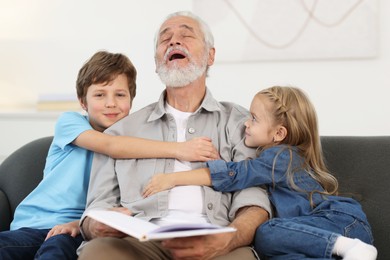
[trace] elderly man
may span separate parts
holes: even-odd
[[[252,188],[233,193],[221,193],[204,186],[187,186],[177,187],[146,198],[142,197],[143,188],[155,173],[179,171],[203,167],[205,163],[193,163],[170,159],[116,160],[103,155],[95,155],[92,171],[87,203],[87,208],[82,220],[81,227],[86,243],[81,249],[80,259],[242,259],[256,259],[250,245],[253,239],[256,228],[270,217],[270,205],[265,191],[259,188]],[[206,86],[207,69],[214,63],[215,52],[212,35],[207,25],[194,14],[186,12],[180,12],[169,15],[157,32],[155,54],[156,70],[166,88],[158,101],[132,114],[106,131],[115,135],[129,135],[165,141],[184,141],[199,136],[208,136],[219,151],[221,158],[227,161],[238,161],[255,155],[255,151],[244,145],[244,123],[248,116],[248,111],[233,103],[220,103],[215,100]],[[163,241],[141,242],[86,216],[87,212],[93,209],[107,209],[109,208],[162,225],[178,222],[207,222],[237,228],[236,232],[185,238],[177,238]]]

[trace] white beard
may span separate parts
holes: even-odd
[[[191,83],[197,79],[206,72],[207,66],[207,51],[199,65],[194,62],[191,57],[187,50],[181,47],[175,47],[175,49],[179,49],[184,52],[189,60],[189,64],[185,67],[173,66],[172,68],[168,68],[164,62],[168,59],[167,55],[173,48],[169,48],[164,56],[164,60],[157,63],[157,72],[161,80],[166,86],[171,87],[182,87],[186,86]]]

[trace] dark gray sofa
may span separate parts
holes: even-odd
[[[360,201],[372,227],[376,246],[378,250],[378,259],[390,260],[390,195],[388,191],[390,184],[390,136],[323,136],[322,141],[324,153],[328,166],[338,179],[341,193],[347,193]],[[6,158],[0,166],[0,230],[7,230],[12,219],[15,208],[18,204],[37,184],[41,179],[46,155],[53,137],[45,137],[28,143]]]

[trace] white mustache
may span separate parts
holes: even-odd
[[[164,55],[164,61],[167,61],[168,59],[169,54],[173,51],[176,50],[182,51],[187,57],[190,57],[190,54],[188,50],[183,47],[179,46],[173,46],[169,47]]]

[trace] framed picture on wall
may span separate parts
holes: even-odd
[[[211,26],[218,49],[219,61],[233,62],[238,61],[284,60],[329,59],[370,58],[377,56],[378,28],[378,4],[376,0],[246,0],[193,0],[194,12],[200,16]]]

